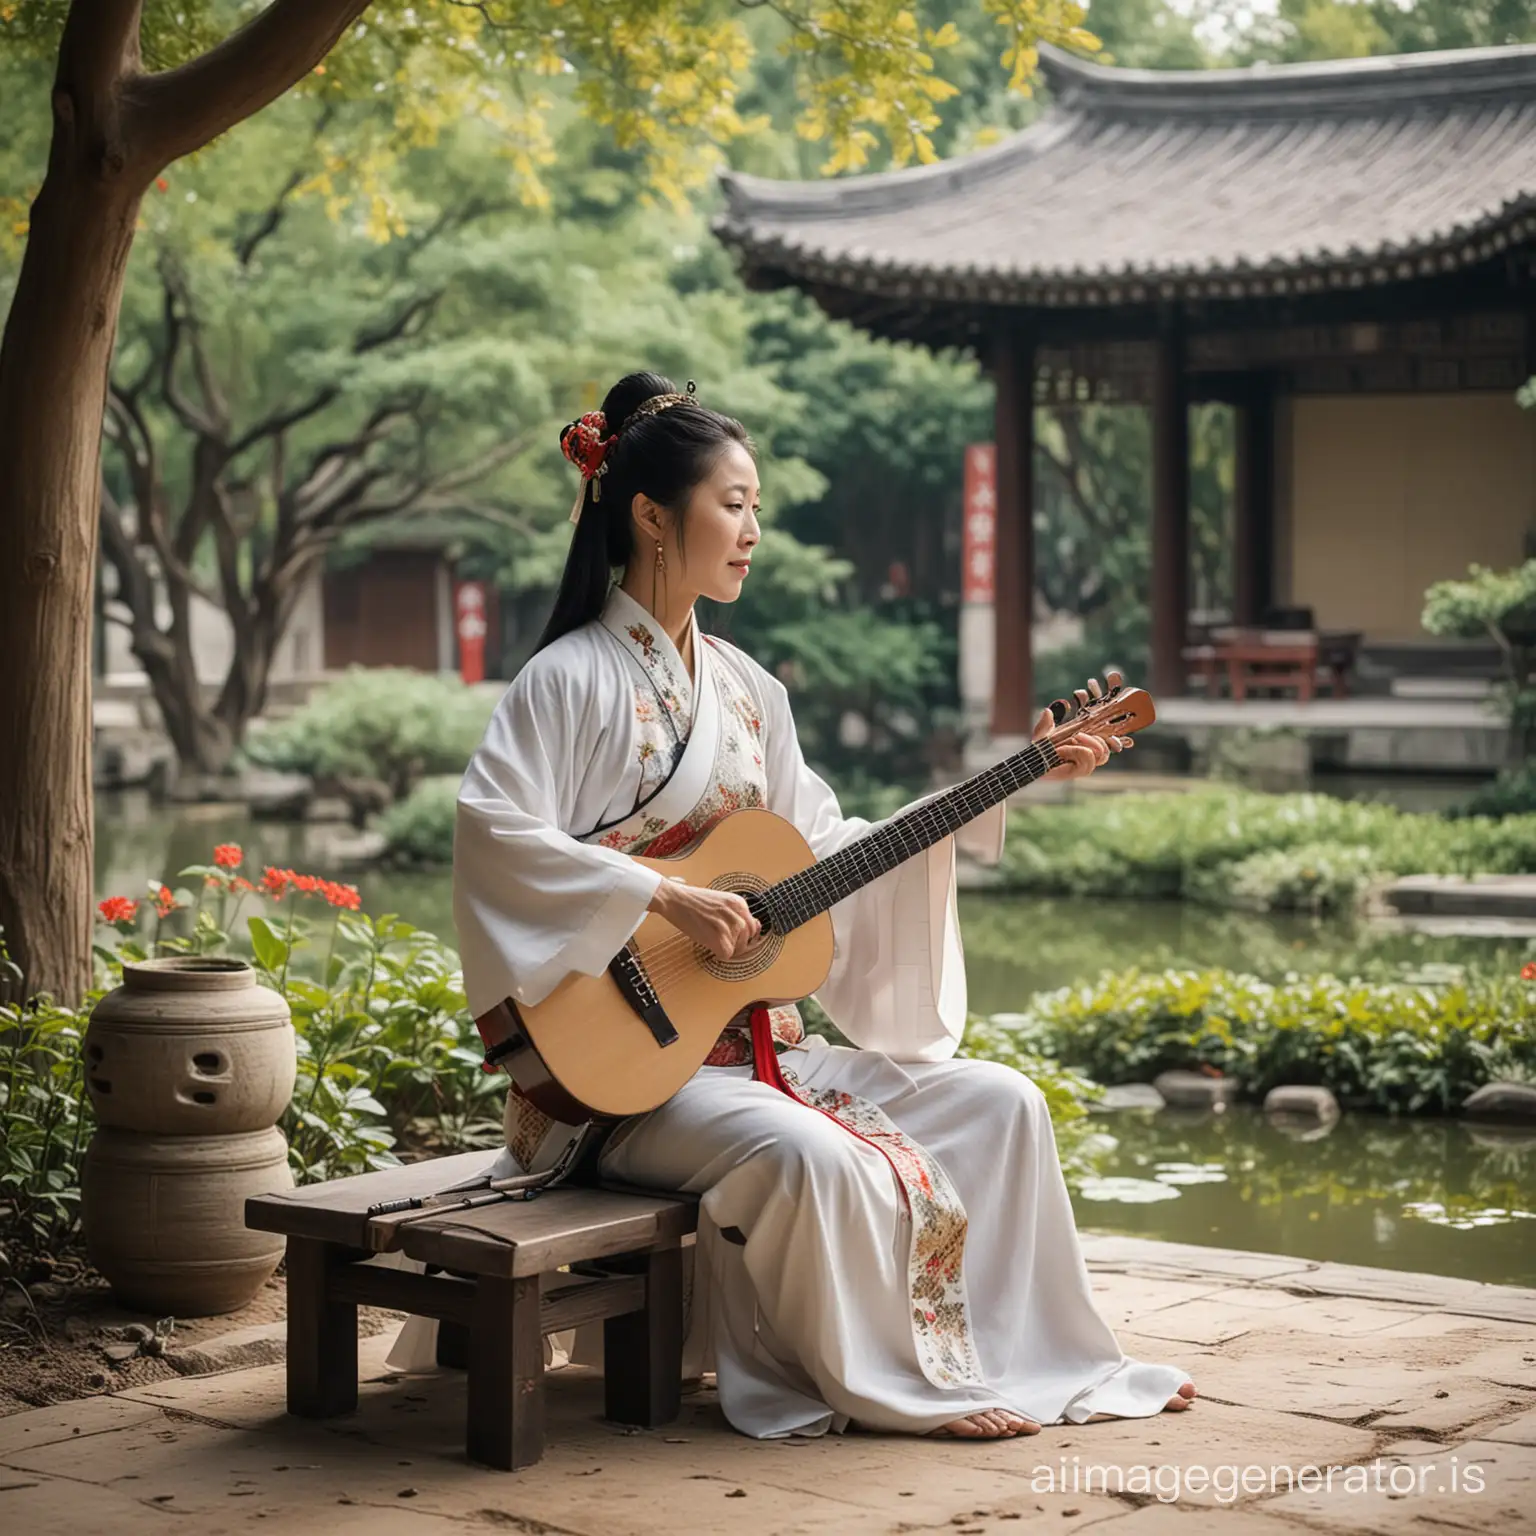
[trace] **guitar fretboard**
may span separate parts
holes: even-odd
[[[781,933],[789,932],[931,846],[1058,765],[1061,760],[1050,742],[1042,742],[1010,757],[957,786],[891,819],[842,849],[748,899],[748,905],[765,925]]]

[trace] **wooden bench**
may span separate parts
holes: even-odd
[[[287,1402],[289,1413],[322,1419],[354,1410],[358,1395],[357,1306],[363,1303],[430,1317],[467,1332],[467,1346],[455,1350],[468,1366],[467,1453],[471,1460],[510,1471],[534,1464],[544,1450],[543,1336],[598,1319],[604,1322],[605,1412],[617,1422],[652,1427],[672,1421],[680,1410],[683,1309],[682,1239],[696,1228],[697,1204],[692,1198],[574,1187],[557,1188],[528,1201],[507,1201],[407,1220],[401,1214],[369,1218],[367,1209],[381,1202],[441,1192],[486,1166],[488,1155],[481,1151],[252,1198],[246,1203],[246,1226],[287,1235]],[[396,1251],[446,1272],[422,1274],[361,1263],[375,1254]]]

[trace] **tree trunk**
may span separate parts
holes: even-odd
[[[247,24],[192,63],[154,76],[140,73],[140,0],[70,0],[53,94],[54,126],[47,174],[32,211],[29,238],[0,349],[0,925],[29,992],[45,991],[72,1003],[91,980],[93,816],[91,760],[91,641],[100,491],[100,446],[108,375],[141,194],[161,167],[205,144],[282,93],[320,60],[369,0],[273,0]]]
[[[100,124],[84,123],[73,98],[59,90],[55,96],[55,133],[48,174],[33,208],[30,233],[0,352],[0,698],[0,806],[0,926],[31,992],[44,991],[73,1002],[90,983],[92,934],[91,643],[103,408],[124,276],[142,190]]]

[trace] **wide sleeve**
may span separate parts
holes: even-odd
[[[900,1060],[935,1061],[952,1057],[966,1025],[967,991],[959,925],[955,871],[955,844],[960,838],[976,858],[995,863],[1001,856],[1007,811],[1002,803],[832,907],[834,957],[831,973],[814,996],[844,1035],[858,1047],[881,1050]],[[759,669],[758,681],[765,698],[765,759],[769,809],[791,821],[821,859],[883,824],[841,814],[834,791],[803,759],[784,685]],[[903,811],[932,797],[926,794]]]
[[[469,1009],[477,1017],[508,997],[531,1005],[542,1001],[570,971],[599,975],[642,922],[661,875],[618,851],[580,841],[560,829],[572,824],[580,772],[591,771],[605,732],[584,711],[579,679],[547,669],[525,669],[504,695],[464,776],[457,800],[453,875],[454,909]]]

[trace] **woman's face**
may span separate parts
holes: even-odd
[[[754,460],[743,446],[732,442],[719,454],[712,470],[696,487],[685,514],[686,536],[686,561],[678,556],[675,532],[667,539],[668,566],[676,558],[682,581],[705,597],[718,602],[734,602],[741,594],[754,548],[761,536],[757,515],[760,505],[760,485]]]

